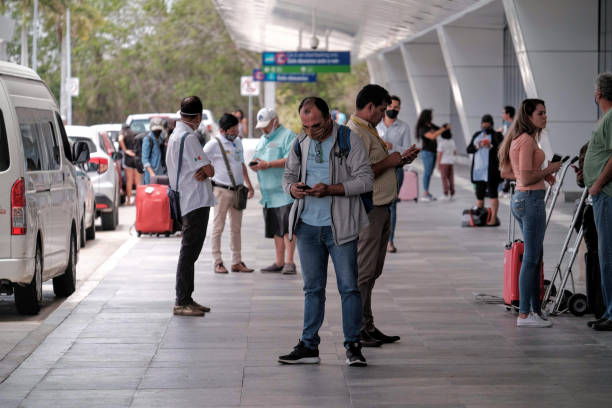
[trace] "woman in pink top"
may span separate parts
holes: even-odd
[[[544,201],[546,182],[552,185],[556,182],[553,174],[559,170],[562,162],[550,163],[544,169],[545,153],[537,146],[542,131],[545,127],[547,119],[544,101],[537,99],[527,99],[522,102],[516,119],[513,123],[499,150],[500,169],[503,178],[516,179],[517,187],[511,201],[511,209],[520,226],[524,242],[524,251],[519,280],[519,316],[517,320],[517,327],[549,327],[553,324],[541,313],[540,300],[540,278],[539,274],[543,251],[543,243],[546,224],[545,202]]]

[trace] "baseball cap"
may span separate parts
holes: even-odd
[[[256,128],[259,129],[266,127],[272,120],[278,117],[276,113],[273,109],[265,108],[263,108],[258,111],[257,116],[257,121]]]
[[[158,117],[153,117],[155,118],[151,118],[149,128],[151,131],[162,130],[163,130],[163,125],[162,118]]]

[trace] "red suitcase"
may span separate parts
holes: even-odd
[[[136,192],[136,221],[135,226],[138,236],[142,234],[162,234],[169,235],[174,232],[174,224],[170,214],[170,204],[167,192],[168,186],[155,184],[139,185]]]
[[[503,295],[504,303],[508,306],[513,306],[518,307],[520,298],[519,285],[519,277],[522,264],[524,249],[524,243],[520,239],[506,244],[504,252],[504,270]],[[544,296],[544,275],[543,262],[540,268],[540,300],[542,300]]]
[[[411,200],[418,201],[419,191],[418,173],[415,171],[406,169],[404,172],[404,179],[399,191],[398,198],[402,201],[407,201]]]

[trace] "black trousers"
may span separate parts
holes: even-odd
[[[206,234],[210,209],[209,207],[202,207],[192,211],[182,217],[182,240],[176,275],[176,305],[181,306],[185,306],[190,304],[194,301],[191,296],[194,290],[194,265],[199,256],[203,246]]]

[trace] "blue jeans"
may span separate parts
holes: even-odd
[[[546,215],[544,198],[546,190],[532,190],[530,191],[516,191],[512,197],[511,207],[512,213],[519,223],[522,232],[524,243],[524,251],[519,280],[520,299],[519,304],[519,312],[526,314],[531,311],[540,312],[540,277],[541,261],[543,253],[543,243],[546,226]]]
[[[612,198],[603,192],[592,197],[594,216],[598,238],[599,259],[601,275],[603,300],[606,309],[602,317],[612,319]]]
[[[423,185],[424,191],[429,193],[429,188],[431,177],[432,176],[436,160],[436,154],[437,153],[423,150],[421,153],[421,158],[423,162],[424,168],[423,181]]]
[[[357,240],[339,246],[335,243],[331,226],[317,227],[300,222],[296,230],[297,246],[299,253],[304,284],[305,301],[304,306],[304,322],[302,340],[307,347],[317,349],[320,342],[318,332],[324,320],[328,260],[330,255],[334,266],[338,288],[341,296],[343,329],[345,346],[350,343],[359,341],[362,316],[361,298],[357,283],[358,270],[357,263]]]
[[[390,231],[389,242],[394,243],[394,235],[397,218],[397,202],[400,200],[396,200],[391,203],[390,208]],[[398,195],[404,178],[404,171],[401,166],[397,171],[398,189],[397,187]]]

